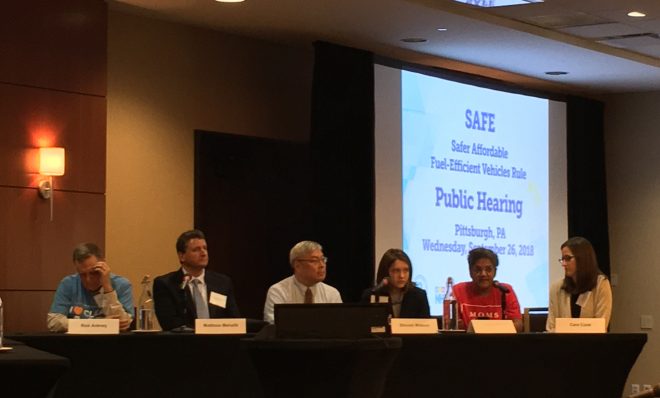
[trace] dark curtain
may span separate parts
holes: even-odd
[[[602,102],[576,97],[568,97],[567,106],[567,161],[568,219],[569,237],[576,236],[582,236],[588,239],[593,245],[597,255],[600,268],[607,276],[610,272],[608,222],[606,186],[603,113],[604,107]]]
[[[324,254],[329,257],[327,282],[339,289],[345,302],[357,301],[362,290],[370,286],[373,278],[374,262],[374,85],[373,57],[371,53],[317,41],[315,48],[314,80],[312,93],[311,132],[311,161],[313,177],[312,186],[313,239],[324,245]]]
[[[205,232],[209,249],[209,269],[226,274],[232,278],[235,296],[242,315],[249,318],[262,319],[266,293],[270,285],[290,275],[291,269],[288,260],[289,249],[297,242],[307,238],[311,230],[309,218],[309,194],[310,190],[309,149],[308,144],[196,130],[195,136],[195,227]]]

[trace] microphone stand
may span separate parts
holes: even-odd
[[[191,278],[187,275],[184,275],[181,285],[179,289],[179,293],[181,296],[182,309],[183,319],[183,324],[171,330],[173,332],[192,332],[195,330],[187,325],[188,305],[188,285]]]
[[[494,281],[493,285],[499,290],[501,291],[501,298],[502,316],[502,320],[506,319],[506,311],[505,313],[506,307],[506,295],[509,291],[510,290],[505,287],[500,285],[498,281]]]

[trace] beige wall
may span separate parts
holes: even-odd
[[[107,15],[105,2],[101,0],[69,0],[65,2],[46,2],[35,0],[4,2],[0,18],[0,143],[0,293],[3,301],[5,333],[47,331],[45,320],[56,288],[62,277],[74,272],[70,251],[81,241],[104,242],[105,228],[106,79],[106,57]],[[52,203],[39,197],[36,189],[43,176],[38,175],[38,147],[61,146],[65,149],[65,174],[53,178]],[[52,219],[49,204],[53,205]]]
[[[193,227],[193,212],[194,128],[227,133],[303,141],[308,139],[309,113],[313,51],[295,50],[277,45],[110,11],[109,15],[108,46],[106,246],[107,258],[114,272],[126,276],[134,283],[136,299],[140,292],[139,282],[144,274],[155,276],[176,269],[178,264],[174,247],[176,237],[183,231]],[[215,255],[211,246],[210,255]]]
[[[625,392],[630,394],[630,383],[655,384],[660,382],[660,288],[660,246],[658,239],[660,232],[660,180],[658,172],[660,139],[660,92],[606,96],[605,125],[609,222],[612,273],[617,276],[618,284],[613,288],[614,304],[611,331],[616,332],[648,332],[648,341],[629,378]],[[652,315],[655,321],[654,330],[640,330],[640,315]]]
[[[308,138],[312,51],[303,52],[276,45],[119,13],[110,11],[108,53],[108,85],[106,251],[113,269],[137,284],[144,274],[159,275],[177,267],[173,241],[181,231],[193,227],[193,129],[199,129],[302,141]],[[657,159],[660,93],[606,96],[606,129],[608,192],[612,272],[618,275],[618,285],[614,287],[613,332],[640,332],[640,314],[653,315],[657,329],[649,331],[649,340],[629,379],[629,383],[660,383],[659,335],[660,321],[660,291],[656,286],[660,273],[656,260],[660,255],[660,247],[654,239],[660,235],[660,186],[656,163]]]

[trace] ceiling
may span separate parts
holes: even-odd
[[[242,3],[220,3],[213,0],[108,0],[111,9],[217,30],[233,34],[308,48],[314,40],[322,40],[372,51],[377,54],[411,62],[475,73],[536,88],[557,89],[594,94],[651,91],[660,90],[660,0],[547,0],[543,3],[491,8],[482,8],[446,0],[249,0]],[[631,9],[647,13],[646,18],[634,18],[626,16]],[[401,42],[405,38],[425,38],[427,42],[415,43]],[[554,71],[565,71],[567,75],[553,76],[545,74]]]

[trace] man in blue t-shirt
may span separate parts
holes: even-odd
[[[125,278],[111,273],[109,265],[105,261],[101,249],[93,243],[81,243],[73,250],[73,260],[76,267],[77,273],[64,277],[57,288],[52,304],[47,317],[47,325],[49,330],[55,332],[66,332],[68,328],[68,319],[73,318],[83,319],[90,318],[118,318],[120,330],[127,330],[132,322],[133,304],[131,283]]]

